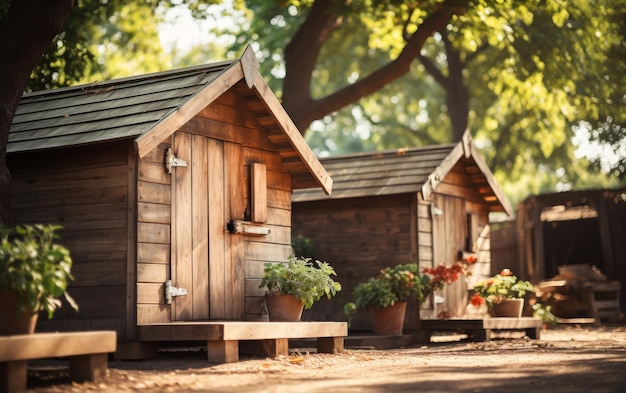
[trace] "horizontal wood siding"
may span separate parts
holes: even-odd
[[[137,255],[136,288],[137,298],[136,302],[137,324],[144,324],[170,321],[170,306],[165,304],[164,293],[164,284],[170,277],[171,190],[170,185],[170,175],[166,172],[164,164],[165,151],[169,147],[169,143],[162,143],[138,162],[137,197]]]
[[[342,310],[343,305],[350,300],[352,292],[359,283],[376,274],[383,268],[401,263],[417,262],[417,256],[412,252],[411,242],[416,236],[410,232],[416,226],[410,222],[415,219],[415,215],[411,216],[411,200],[416,194],[386,196],[298,203],[294,203],[293,210],[292,229],[294,236],[303,235],[310,240],[314,249],[314,258],[329,262],[337,272],[337,280],[342,284],[343,290],[331,301],[323,300],[315,304],[313,308],[304,312],[303,319],[313,320],[338,321],[345,320]],[[352,329],[365,330],[370,328],[370,322],[365,312],[360,312],[352,319]]]
[[[75,279],[69,286],[68,290],[80,307],[79,312],[75,312],[66,304],[55,313],[53,321],[43,314],[37,327],[40,331],[95,329],[115,329],[122,340],[127,335],[127,267],[129,230],[128,226],[129,196],[129,174],[133,164],[129,162],[132,146],[127,140],[113,143],[75,148],[9,155],[7,162],[12,175],[12,189],[9,224],[26,223],[51,223],[63,225],[59,242],[68,248],[74,263],[72,271]]]

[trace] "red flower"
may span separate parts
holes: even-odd
[[[483,304],[484,303],[484,299],[477,293],[474,293],[470,300],[470,303],[474,306],[479,306]]]
[[[474,264],[477,260],[476,256],[472,255],[467,256],[469,257],[464,258],[464,262],[465,262],[470,265]]]

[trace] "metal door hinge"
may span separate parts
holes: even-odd
[[[187,167],[188,165],[186,161],[180,158],[177,158],[173,153],[171,148],[168,148],[166,151],[165,161],[165,165],[167,173],[171,173],[172,171],[172,167]]]
[[[172,286],[171,280],[167,280],[165,283],[165,294],[166,304],[171,304],[173,296],[174,297],[187,295],[188,294],[188,290],[184,288],[179,288]]]

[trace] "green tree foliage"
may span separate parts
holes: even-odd
[[[500,180],[507,182],[534,174],[534,184],[525,192],[545,190],[546,182],[558,182],[566,187],[587,182],[586,169],[574,157],[573,128],[584,121],[592,126],[596,139],[611,142],[617,149],[624,136],[626,113],[623,93],[624,61],[608,61],[609,57],[619,59],[624,50],[624,5],[615,0],[595,1],[492,1],[458,2],[428,2],[418,4],[398,1],[376,2],[352,2],[349,7],[325,7],[325,28],[316,30],[310,26],[317,6],[329,1],[285,2],[266,7],[261,1],[246,1],[255,17],[239,36],[238,44],[259,40],[262,49],[265,72],[277,77],[272,87],[283,94],[283,104],[304,131],[310,122],[301,113],[330,100],[346,98],[349,89],[363,90],[362,82],[377,83],[371,77],[382,71],[400,57],[434,11],[444,6],[455,10],[443,26],[432,33],[413,57],[417,59],[405,72],[374,92],[352,95],[353,101],[340,108],[330,105],[311,125],[305,136],[319,155],[447,142],[458,139],[467,126],[471,129],[484,155]],[[313,69],[301,65],[306,55],[300,52],[294,78],[289,78],[290,61],[294,61],[294,43],[308,42],[301,35],[312,35],[320,41],[319,48],[304,46],[311,52],[319,51],[317,57],[309,55],[309,61],[315,61]],[[306,91],[308,85],[310,98],[287,93],[295,90]],[[615,172],[623,173],[623,160]]]
[[[168,56],[164,53],[160,43],[157,29],[162,10],[169,6],[169,2],[154,0],[143,2],[134,2],[122,0],[84,0],[78,2],[67,16],[62,30],[55,38],[42,57],[33,72],[29,84],[29,90],[38,90],[99,81],[136,74],[151,72],[171,68],[172,64]]]
[[[224,57],[231,58],[252,42],[261,58],[262,73],[273,78],[269,85],[277,92],[289,114],[319,154],[402,147],[454,141],[468,126],[499,180],[521,179],[530,173],[546,173],[546,179],[558,178],[571,185],[586,177],[574,159],[573,126],[588,128],[592,139],[610,144],[619,153],[623,152],[626,117],[624,92],[626,7],[620,0],[435,0],[420,2],[393,0],[287,0],[278,2],[233,0],[227,3],[249,19],[238,18],[231,32],[237,40]],[[161,50],[156,29],[164,9],[173,5],[187,5],[195,17],[210,17],[218,0],[194,0],[133,2],[122,0],[77,0],[69,11],[62,30],[45,30],[51,44],[34,70],[29,88],[34,90],[170,68],[172,59]],[[1,152],[5,150],[9,125],[22,89],[23,70],[28,62],[19,62],[22,71],[17,72],[17,56],[6,51],[0,48],[0,64],[9,94],[4,94],[6,116],[0,118]],[[19,51],[41,57],[40,45],[28,45],[36,29],[27,34],[18,32],[16,26],[32,26],[39,16],[37,12],[24,13],[10,19],[10,6],[19,2],[0,0],[0,27],[5,37],[24,37]],[[23,0],[59,20],[53,12],[67,13],[67,0]],[[176,55],[179,63],[190,64],[209,57],[198,49],[186,56]],[[619,162],[608,169],[623,179],[626,167],[623,153]],[[7,185],[8,175],[0,167],[0,185]],[[222,43],[209,45],[211,53],[222,50]],[[229,32],[216,24],[216,35]],[[7,188],[1,188],[0,195],[4,202]],[[538,180],[531,190],[544,187]],[[223,9],[224,17],[232,15]]]

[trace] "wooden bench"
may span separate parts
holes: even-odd
[[[92,381],[105,376],[108,363],[108,354],[116,351],[116,331],[91,331],[89,332],[54,333],[38,333],[26,335],[0,336],[0,392],[17,392],[26,389],[27,381],[27,360],[68,357],[70,378],[74,381]]]
[[[471,336],[474,341],[491,341],[493,330],[524,330],[527,336],[532,339],[540,339],[540,333],[544,322],[538,318],[528,317],[514,318],[492,317],[494,318],[474,319],[425,320],[421,320],[421,329],[424,335],[423,340],[429,341],[433,332],[438,331],[449,331],[464,332]]]
[[[144,341],[169,342],[174,341],[201,341],[207,343],[208,361],[212,363],[229,363],[239,361],[240,349],[251,354],[275,357],[288,354],[288,340],[295,338],[317,338],[317,352],[322,353],[339,353],[344,351],[344,337],[348,335],[347,322],[263,322],[229,321],[223,322],[205,321],[200,322],[179,322],[143,325],[138,326],[139,332],[139,340]],[[244,342],[242,348],[240,342]]]

